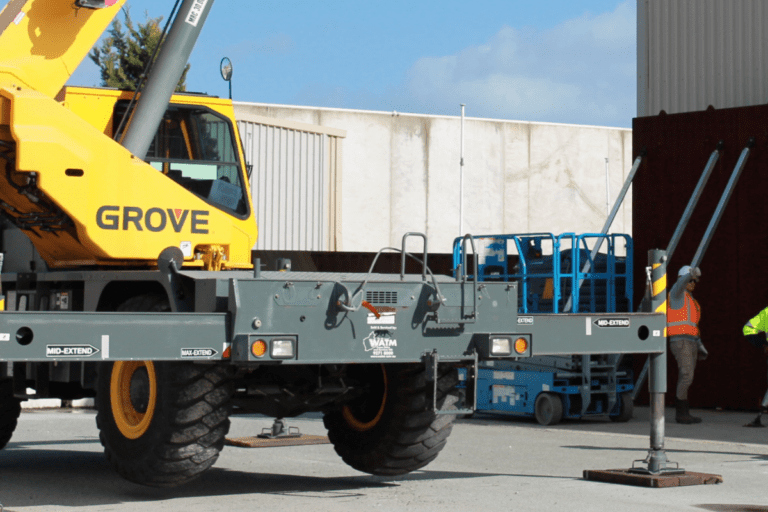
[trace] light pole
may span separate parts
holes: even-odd
[[[464,237],[463,220],[463,208],[464,200],[463,189],[464,167],[464,120],[465,104],[461,104],[461,117],[460,140],[460,196],[459,215],[460,219],[459,226],[459,236]]]

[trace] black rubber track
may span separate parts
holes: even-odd
[[[158,385],[157,403],[152,421],[147,431],[137,439],[128,439],[119,431],[112,414],[109,389],[113,363],[104,363],[100,366],[97,399],[97,425],[107,458],[119,474],[130,481],[148,486],[167,487],[183,484],[199,476],[216,462],[229,429],[230,401],[233,389],[228,367],[223,365],[179,362],[156,362],[154,366]],[[120,307],[118,311],[168,311],[168,303],[164,297],[146,295],[130,299]]]
[[[347,464],[360,471],[376,475],[387,476],[402,475],[423,467],[433,461],[444,447],[452,429],[456,415],[436,415],[432,409],[432,382],[427,382],[424,364],[385,364],[384,368],[387,374],[388,392],[384,411],[379,421],[371,429],[361,432],[351,427],[345,419],[341,411],[331,411],[324,416],[324,423],[328,431],[328,436],[336,451]],[[437,404],[439,408],[447,408],[456,402],[455,388],[458,381],[457,369],[440,367],[438,379]]]
[[[21,411],[20,400],[14,398],[13,393],[12,381],[9,379],[0,380],[0,449],[4,448],[10,440],[17,425],[17,421]]]

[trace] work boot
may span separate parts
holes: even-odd
[[[761,421],[761,417],[763,413],[761,411],[755,419],[748,423],[743,426],[746,427],[765,427],[765,425],[763,425]]]
[[[696,417],[690,415],[690,406],[688,400],[682,400],[676,399],[676,412],[675,419],[677,423],[686,424],[693,424],[700,423],[703,419]]]

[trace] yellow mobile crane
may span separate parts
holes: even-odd
[[[399,475],[421,468],[433,460],[444,447],[455,415],[473,412],[476,369],[480,361],[517,359],[548,354],[663,353],[663,314],[621,314],[622,330],[591,329],[578,314],[518,322],[517,283],[478,282],[477,271],[458,270],[456,277],[432,275],[428,268],[426,236],[409,233],[403,239],[400,274],[263,271],[250,257],[258,233],[231,101],[172,93],[214,0],[183,0],[134,110],[130,92],[62,87],[126,0],[9,0],[0,17],[0,214],[28,236],[49,268],[3,273],[6,308],[0,314],[0,449],[12,438],[23,399],[50,397],[68,399],[95,396],[100,439],[111,464],[125,478],[144,485],[167,486],[188,482],[212,466],[223,446],[232,408],[283,418],[321,411],[330,440],[344,461],[358,470],[379,475]],[[423,237],[422,274],[406,275],[406,239]],[[16,248],[3,236],[3,252],[9,257]],[[459,367],[469,369],[464,385],[458,385]]]
[[[61,88],[125,1],[99,9],[91,8],[95,2],[38,1],[10,1],[0,17],[2,58],[0,62],[0,131],[5,172],[0,173],[0,207],[15,224],[27,233],[50,269],[89,266],[152,266],[163,249],[173,246],[182,248],[185,267],[226,268],[251,268],[250,252],[257,234],[236,126],[231,102],[196,96],[175,96],[159,125],[159,130],[144,154],[136,155],[112,138],[130,97],[127,92]],[[139,130],[151,137],[157,128],[138,126],[135,114],[123,141]]]

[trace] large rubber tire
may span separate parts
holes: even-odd
[[[4,448],[10,440],[17,425],[17,421],[21,411],[20,400],[16,399],[13,394],[13,388],[11,379],[0,380],[0,449]]]
[[[617,404],[619,408],[619,413],[616,415],[610,415],[609,418],[615,422],[627,422],[633,417],[633,407],[632,392],[624,392],[619,395],[619,404]]]
[[[351,368],[359,378],[365,375],[371,387],[368,393],[337,410],[328,413],[323,417],[329,438],[336,451],[347,464],[360,471],[380,476],[393,476],[405,474],[423,467],[432,462],[443,448],[451,432],[455,415],[436,415],[433,410],[431,387],[434,383],[427,381],[425,367],[420,364],[387,364],[383,365],[357,365]],[[456,386],[458,382],[458,374],[455,368],[441,368],[438,376],[437,397],[438,408],[448,408],[456,402]]]
[[[561,399],[557,394],[546,392],[542,392],[537,396],[535,403],[535,417],[538,423],[545,426],[557,424],[561,421],[563,414],[563,404]]]
[[[233,389],[228,367],[221,365],[178,362],[129,361],[102,364],[99,373],[97,396],[97,425],[107,458],[119,474],[128,480],[140,484],[159,487],[168,487],[183,484],[199,476],[213,465],[223,447],[224,439],[229,429],[230,399]],[[168,311],[168,303],[164,297],[147,295],[129,299],[118,311]]]

